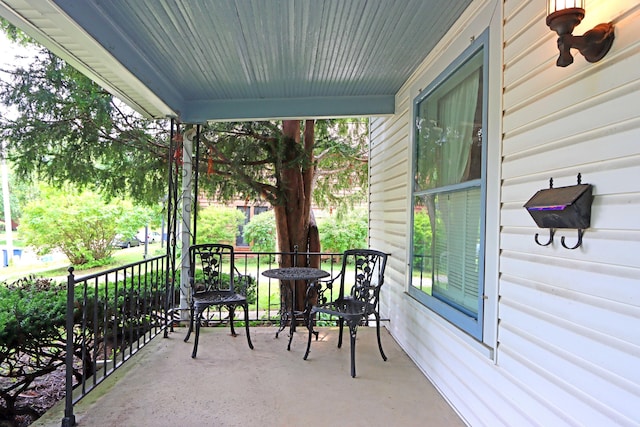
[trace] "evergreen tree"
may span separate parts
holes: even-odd
[[[18,116],[14,119],[3,117],[0,123],[1,137],[8,142],[9,157],[19,178],[28,180],[37,179],[59,186],[69,183],[97,190],[108,197],[129,197],[135,201],[155,204],[166,193],[169,129],[167,122],[145,119],[79,72],[44,48],[40,48],[32,64],[5,71],[12,77],[0,83],[0,102],[15,109]],[[286,252],[294,249],[320,251],[320,246],[311,208],[312,204],[322,207],[344,205],[364,198],[367,192],[368,124],[366,119],[296,120],[206,124],[201,132],[199,188],[221,201],[239,198],[268,201],[275,209],[279,250]],[[35,44],[5,21],[3,27],[9,36],[24,43]],[[311,261],[318,265],[319,258]]]

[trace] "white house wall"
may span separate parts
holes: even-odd
[[[637,1],[586,0],[586,18],[574,33],[579,35],[600,22],[614,22],[616,38],[610,53],[599,63],[589,64],[577,53],[573,64],[565,68],[556,67],[556,37],[545,24],[545,0],[475,1],[396,97],[396,115],[371,120],[371,246],[391,253],[382,296],[382,310],[392,335],[471,426],[640,425],[640,8]],[[408,263],[410,256],[410,190],[413,99],[436,77],[487,27],[490,31],[487,215],[484,340],[479,343],[407,295]],[[556,187],[575,184],[578,173],[595,188],[592,219],[581,248],[569,251],[560,245],[560,236],[566,236],[568,246],[577,240],[576,230],[560,230],[553,244],[544,248],[533,241],[536,232],[545,240],[545,230],[539,230],[522,205],[538,190],[547,187],[552,176]]]

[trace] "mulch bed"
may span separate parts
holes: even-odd
[[[59,401],[65,398],[65,366],[63,365],[55,371],[49,374],[36,379],[33,384],[33,388],[20,395],[17,402],[17,406],[27,406],[35,410],[38,414],[42,415]],[[27,427],[37,419],[27,415],[19,415],[14,421],[8,420],[0,420],[0,427]]]

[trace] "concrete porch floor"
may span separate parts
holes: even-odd
[[[227,328],[202,328],[197,360],[191,358],[193,336],[187,344],[183,342],[186,328],[178,328],[165,339],[160,335],[75,406],[74,412],[78,426],[154,426],[334,426],[461,426],[465,424],[383,327],[382,346],[388,358],[384,363],[377,348],[374,327],[358,329],[356,356],[357,378],[350,378],[348,333],[341,349],[337,349],[338,328],[320,328],[319,340],[313,342],[308,360],[303,360],[307,336],[300,327],[294,337],[291,351],[286,350],[288,337],[286,331],[275,340],[275,328],[251,328],[254,351],[248,348],[244,331],[234,339]],[[32,426],[60,427],[65,408],[59,404]]]

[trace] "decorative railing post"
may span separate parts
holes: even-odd
[[[168,276],[165,270],[165,287],[164,304],[162,308],[164,309],[164,323],[165,321],[163,337],[168,339],[169,328],[172,333],[174,331],[173,310],[175,305],[174,290],[173,278]]]
[[[68,271],[69,273],[67,283],[67,298],[66,321],[66,355],[65,359],[66,369],[65,406],[64,417],[62,420],[62,427],[71,427],[75,425],[75,417],[73,413],[73,376],[74,338],[73,334],[74,320],[74,294],[75,280],[73,272],[75,268],[69,267]]]

